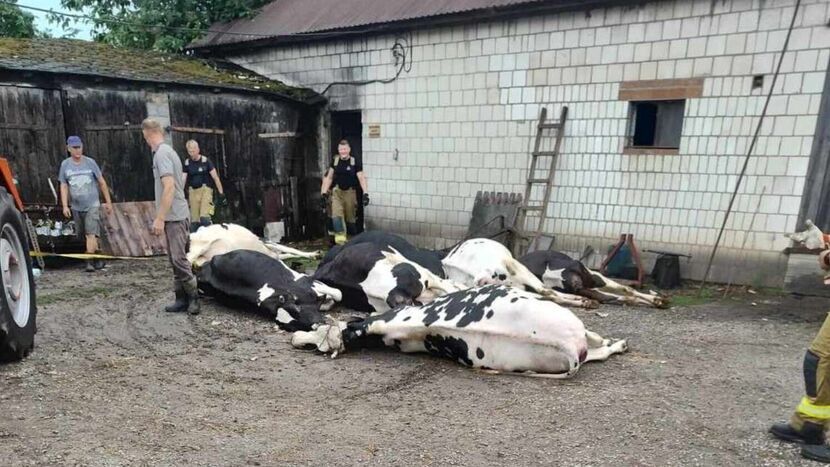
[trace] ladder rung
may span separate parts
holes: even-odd
[[[531,154],[535,157],[543,157],[556,156],[558,152],[552,151],[536,151],[538,152],[534,152]]]
[[[547,183],[548,181],[548,179],[544,178],[538,178],[534,179],[528,179],[528,184],[541,183]]]
[[[556,129],[560,128],[561,125],[558,123],[544,123],[546,124],[541,124],[540,123],[539,128],[544,129]]]
[[[542,211],[542,206],[526,206],[521,209],[528,211]]]

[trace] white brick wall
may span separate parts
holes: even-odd
[[[393,83],[353,87],[335,87],[329,92],[334,110],[362,109],[364,124],[381,124],[381,138],[363,137],[364,163],[374,203],[367,209],[368,226],[398,232],[425,246],[442,247],[459,240],[465,231],[476,190],[523,192],[535,120],[542,105],[555,117],[563,104],[570,107],[569,122],[555,181],[547,227],[562,248],[580,251],[587,242],[600,249],[624,232],[634,233],[638,244],[694,254],[690,275],[700,275],[702,260],[713,243],[764,102],[793,11],[794,0],[678,0],[590,12],[583,11],[414,32],[411,52],[412,68]],[[762,190],[766,190],[746,244],[753,258],[780,265],[779,251],[789,243],[781,234],[795,229],[830,51],[830,30],[823,24],[830,15],[830,1],[805,0],[799,14],[764,126],[722,245],[727,259],[737,256]],[[395,71],[390,50],[395,36],[383,36],[271,49],[256,49],[232,60],[265,75],[321,90],[332,80],[388,79]],[[703,97],[687,101],[679,156],[622,155],[629,105],[616,99],[621,80],[705,77]],[[751,90],[753,74],[765,74],[764,89]]]

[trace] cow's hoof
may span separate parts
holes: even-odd
[[[627,341],[623,339],[616,342],[610,345],[610,348],[613,353],[623,353],[628,351],[628,348]]]
[[[589,309],[594,309],[599,308],[600,304],[597,300],[584,300],[582,303],[582,307]]]
[[[670,301],[667,297],[659,296],[654,298],[653,302],[652,302],[654,307],[661,309],[666,309],[670,307]]]

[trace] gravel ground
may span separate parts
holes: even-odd
[[[378,350],[351,353],[334,360],[289,346],[289,337],[263,316],[233,311],[208,301],[200,317],[172,316],[159,311],[171,295],[167,290],[170,272],[164,259],[113,264],[104,272],[88,275],[72,267],[47,271],[39,282],[39,330],[34,353],[22,363],[0,366],[0,441],[5,465],[355,465],[805,465],[794,447],[773,440],[765,431],[772,421],[785,419],[801,396],[800,366],[805,347],[817,331],[829,306],[823,298],[749,297],[757,302],[729,300],[666,310],[602,307],[603,318],[593,311],[576,311],[589,328],[607,337],[628,338],[631,351],[604,362],[585,365],[574,379],[565,381],[483,374],[437,358]]]

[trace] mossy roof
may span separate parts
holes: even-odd
[[[104,43],[66,39],[21,39],[0,37],[0,68],[41,72],[96,76],[129,80],[215,87],[229,89],[240,89],[280,95],[291,99],[304,100],[315,93],[311,90],[293,87],[227,63],[221,64],[187,56],[113,47]]]

